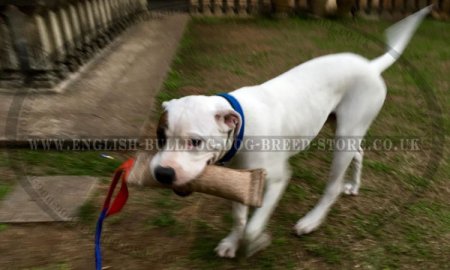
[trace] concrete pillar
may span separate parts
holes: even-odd
[[[148,8],[147,5],[147,1],[145,0],[140,0],[140,4],[142,11],[147,12]]]
[[[17,57],[14,48],[13,42],[11,39],[11,33],[5,21],[0,17],[0,71],[4,71],[19,70],[19,65]]]
[[[102,1],[100,0],[94,0],[97,17],[98,24],[103,32],[105,31],[107,26],[106,21],[106,15],[104,12],[103,6],[101,5]]]
[[[118,18],[121,20],[125,17],[126,13],[127,13],[125,4],[125,0],[117,0],[117,6]]]
[[[207,16],[211,15],[211,13],[210,0],[203,0],[198,2],[202,5],[201,6],[202,15],[206,15]]]
[[[30,17],[23,13],[20,9],[15,6],[9,5],[3,10],[2,15],[4,16],[6,24],[10,37],[12,51],[15,55],[18,64],[17,69],[11,70],[11,73],[18,84],[28,84],[32,78],[33,51],[30,51],[29,36],[35,37],[36,33],[27,33],[28,28],[30,25]]]
[[[274,0],[276,12],[278,13],[278,12],[286,14],[286,13],[291,12],[294,6],[295,5],[293,1],[289,0],[276,0],[275,2]],[[332,0],[330,1],[334,1],[336,0]],[[331,0],[327,0],[329,1]]]
[[[247,9],[246,11],[247,5],[247,1],[245,0],[236,0],[235,3],[235,7],[237,11],[237,14],[243,16],[247,15]]]
[[[355,1],[353,0],[337,0],[337,12],[338,16],[344,17],[345,16],[349,16],[351,13],[352,6],[353,8],[355,4]]]
[[[103,0],[95,0],[95,1],[97,5],[97,9],[99,20],[101,27],[101,38],[104,45],[110,41],[110,37],[108,35],[108,22],[106,14],[105,6],[104,5]]]
[[[419,0],[418,3],[418,5],[417,9],[421,9],[429,5],[429,3],[430,5],[432,1],[428,0]]]
[[[73,41],[75,45],[75,47],[80,48],[82,44],[81,32],[80,19],[79,17],[75,6],[71,4],[68,9],[70,15],[70,19],[73,30]]]
[[[119,25],[122,29],[124,25],[124,20],[126,12],[124,2],[124,0],[115,0],[116,2],[116,9],[115,7],[116,15],[116,19],[119,24]]]
[[[102,30],[103,30],[103,24],[102,20],[101,15],[98,4],[98,0],[91,0],[93,15],[93,16],[95,23],[96,31],[99,32]]]
[[[100,13],[102,20],[103,28],[106,29],[108,25],[108,21],[105,7],[104,2],[103,0],[98,0],[98,5]]]
[[[54,10],[49,10],[48,14],[49,14],[50,27],[53,43],[55,50],[54,50],[56,57],[58,61],[62,61],[65,57],[64,42],[62,31],[56,14]]]
[[[122,21],[125,18],[128,12],[127,11],[126,0],[118,0],[118,7],[119,17]]]
[[[441,12],[440,14],[442,18],[447,19],[450,17],[450,0],[442,0],[441,7]]]
[[[111,23],[113,23],[116,19],[117,18],[116,13],[116,5],[117,1],[115,0],[109,0],[109,1],[107,0],[106,2],[108,7],[110,11],[109,11],[111,19]]]
[[[106,14],[107,22],[108,27],[111,27],[112,23],[112,19],[111,4],[112,1],[104,0],[103,1],[103,2],[105,9]]]
[[[336,0],[327,0],[325,4],[325,10],[327,14],[333,14],[333,15],[337,13],[337,9],[338,9],[337,5],[338,5]]]
[[[369,5],[368,1],[371,1],[369,0],[359,0],[359,12],[364,13],[366,13],[369,9]]]
[[[123,0],[113,0],[117,3],[115,5],[115,9],[116,17],[117,27],[119,30],[123,30],[125,27],[125,22],[124,20],[126,12]]]
[[[222,13],[218,11],[219,7],[218,9],[219,5],[218,4],[219,0],[209,0],[208,3],[209,1],[208,5],[211,13],[213,14],[217,14],[220,13],[218,14]]]
[[[308,0],[298,0],[296,1],[298,8],[298,9],[303,10],[307,10],[308,8]]]
[[[50,34],[50,29],[48,29],[43,16],[37,13],[34,17],[36,27],[38,32],[39,40],[39,50],[40,52],[38,56],[37,61],[38,62],[40,67],[45,69],[49,69],[51,66],[51,61],[53,53],[53,50],[51,42],[49,32]]]
[[[368,3],[368,10],[369,14],[373,15],[377,15],[379,10],[379,1],[381,0],[369,0]]]
[[[88,17],[86,13],[85,5],[81,1],[76,4],[76,10],[79,20],[80,30],[81,36],[80,40],[82,43],[83,44],[89,42],[89,24]]]
[[[59,10],[59,14],[61,23],[61,28],[63,32],[65,48],[66,50],[66,55],[64,63],[65,63],[70,71],[74,71],[78,69],[79,66],[82,62],[77,55],[74,32],[74,28],[71,22],[69,15],[70,10],[68,6],[61,6]]]
[[[416,10],[416,2],[415,0],[411,0],[409,1],[405,1],[405,10],[406,14],[410,14],[415,12],[414,11]]]
[[[61,29],[63,33],[64,45],[66,49],[67,53],[69,53],[74,50],[74,40],[73,36],[71,23],[70,23],[66,7],[60,7],[59,10],[59,15],[61,23]]]
[[[378,9],[377,11],[380,17],[381,18],[385,19],[390,17],[390,1],[384,0],[379,0],[379,4]]]
[[[272,2],[272,0],[258,0],[258,5],[259,13],[265,15],[271,15],[273,11]],[[313,1],[312,0],[308,0],[308,5],[309,3],[309,1]]]
[[[224,5],[224,13],[228,15],[232,15],[235,14],[235,5],[234,0],[225,0],[224,3],[225,7]]]
[[[258,1],[256,0],[248,0],[247,3],[247,9],[249,14],[256,15],[258,12],[258,8],[257,10],[258,5]]]
[[[56,45],[54,38],[50,14],[49,10],[45,10],[44,12],[40,12],[39,15],[40,15],[42,19],[42,23],[45,25],[42,27],[46,29],[44,30],[47,34],[48,38],[48,43],[50,50],[49,54],[49,58],[52,63],[56,61],[57,60],[57,56]]]
[[[189,3],[189,11],[190,13],[195,15],[196,14],[197,14],[199,10],[199,6],[197,5],[199,5],[198,0],[190,0]]]
[[[88,24],[88,29],[90,40],[92,40],[96,35],[96,26],[94,18],[94,14],[92,5],[91,1],[87,0],[85,2],[85,8],[87,16]]]
[[[403,17],[404,9],[404,0],[392,0],[392,5],[393,9],[392,13],[394,18],[399,18]]]
[[[325,9],[325,5],[327,0],[308,0],[308,3],[309,11],[313,14],[317,16],[321,16],[325,15],[326,10]]]
[[[131,17],[132,16],[134,12],[133,5],[133,1],[131,0],[126,0],[127,10],[128,11],[127,15]]]
[[[129,4],[131,9],[130,12],[131,18],[133,21],[137,12],[137,1],[135,0],[129,0]]]
[[[116,15],[117,19],[121,19],[122,15],[125,11],[123,9],[123,0],[115,0],[116,3],[115,8]]]
[[[134,7],[134,12],[137,14],[141,12],[142,11],[141,0],[132,0]]]
[[[125,2],[125,0],[117,0],[117,5],[118,19],[122,21],[126,16],[127,12]]]
[[[130,9],[130,14],[135,14],[137,10],[136,0],[131,0],[129,1]],[[134,16],[133,17],[134,19]]]

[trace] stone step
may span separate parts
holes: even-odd
[[[70,221],[76,220],[79,208],[89,199],[96,187],[98,182],[98,178],[89,176],[27,176],[18,183],[14,188],[0,203],[0,223],[18,223],[41,222]]]

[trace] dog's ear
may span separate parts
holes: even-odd
[[[234,129],[235,130],[239,130],[241,125],[242,120],[240,116],[236,111],[232,110],[222,110],[224,111],[220,111],[215,114],[215,118],[218,123],[218,124],[223,130],[227,132]]]

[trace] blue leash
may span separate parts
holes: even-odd
[[[106,209],[103,209],[98,219],[96,227],[95,240],[95,258],[96,268],[97,270],[101,270],[102,268],[102,262],[101,247],[100,242],[101,238],[101,234],[104,220],[106,215]]]

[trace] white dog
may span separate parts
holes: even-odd
[[[337,121],[335,138],[353,137],[362,139],[372,122],[379,112],[384,102],[386,94],[386,86],[380,74],[396,61],[406,46],[418,25],[432,7],[428,7],[401,21],[387,30],[389,50],[381,57],[371,60],[349,53],[330,55],[317,58],[300,65],[260,85],[241,88],[230,93],[238,102],[242,108],[243,114],[225,98],[220,96],[189,96],[162,103],[165,111],[158,128],[158,137],[161,148],[151,161],[150,168],[155,179],[166,184],[171,184],[177,193],[183,195],[182,187],[201,173],[207,164],[215,163],[223,158],[227,153],[227,145],[242,133],[245,139],[254,136],[306,137],[313,138],[318,134],[330,114],[334,114]],[[234,224],[231,233],[219,243],[216,249],[217,254],[222,257],[234,257],[241,239],[245,240],[250,254],[266,246],[271,240],[264,231],[269,218],[287,185],[290,175],[288,160],[295,153],[304,149],[306,145],[284,151],[237,151],[227,166],[240,169],[263,168],[267,171],[266,189],[262,206],[256,210],[248,223],[248,207],[237,203],[233,203]],[[295,230],[298,235],[309,233],[319,226],[342,191],[348,194],[357,195],[359,187],[363,155],[362,148],[358,144],[356,148],[343,151],[335,150],[328,182],[324,195],[313,209],[295,225]],[[353,159],[356,166],[352,181],[344,183],[343,178],[347,168]],[[178,143],[177,137],[188,138],[181,143],[186,151],[171,151],[171,147]],[[224,143],[211,142],[210,138],[224,138]]]

